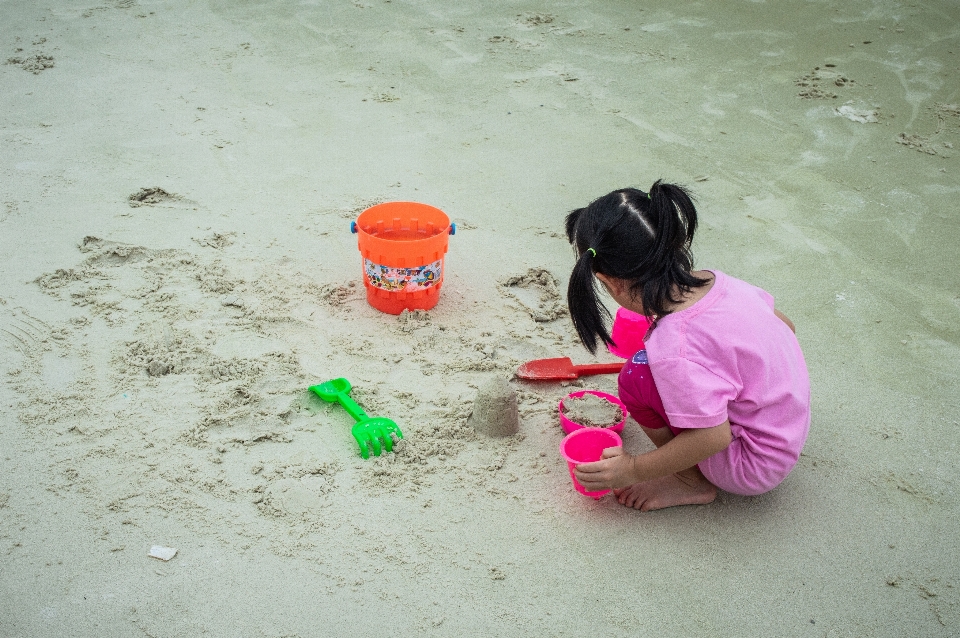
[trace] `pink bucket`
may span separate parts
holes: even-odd
[[[645,349],[644,338],[651,324],[648,318],[644,316],[621,307],[616,312],[611,332],[611,337],[616,345],[608,344],[608,349],[612,354],[625,359],[631,359],[636,352]]]
[[[597,499],[610,492],[610,490],[591,492],[587,491],[577,480],[574,471],[576,465],[600,460],[604,449],[622,446],[622,440],[618,434],[606,428],[583,428],[574,431],[563,439],[560,445],[560,453],[567,462],[569,472],[575,488],[579,493]]]

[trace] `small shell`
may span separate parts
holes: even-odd
[[[152,546],[148,554],[148,556],[165,561],[169,561],[176,555],[178,550],[175,548],[160,546]]]

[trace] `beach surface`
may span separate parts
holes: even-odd
[[[0,13],[0,636],[298,636],[960,636],[960,391],[960,9],[955,2],[510,2],[452,3],[435,0],[196,1],[176,0],[1,0]],[[531,359],[568,356],[578,363],[618,360],[605,350],[592,358],[579,344],[567,314],[565,289],[574,256],[562,233],[564,214],[618,187],[649,188],[658,177],[693,189],[701,221],[694,247],[697,267],[719,270],[767,289],[795,324],[811,376],[814,418],[805,451],[793,473],[776,490],[753,499],[722,493],[714,504],[643,513],[576,494],[561,455],[557,401],[578,388],[616,393],[615,375],[585,377],[573,383],[530,383],[513,378],[518,365]],[[385,201],[420,201],[444,210],[454,222],[439,305],[429,311],[387,316],[367,305],[353,220],[367,207]],[[405,435],[393,453],[362,460],[346,412],[306,388],[342,376],[367,414],[394,419]],[[467,425],[479,390],[500,378],[517,391],[518,434],[491,438]],[[629,419],[623,445],[634,454],[652,446]]]

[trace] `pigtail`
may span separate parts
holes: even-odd
[[[662,180],[657,180],[650,189],[650,198],[651,206],[657,218],[661,222],[660,233],[670,244],[675,251],[689,246],[692,241],[697,225],[697,213],[689,192],[681,186],[663,183]]]
[[[656,229],[652,250],[646,264],[649,275],[641,285],[641,298],[645,309],[653,315],[661,316],[668,313],[667,305],[681,301],[673,296],[675,286],[680,296],[708,282],[691,274],[693,263],[690,247],[697,225],[697,213],[690,194],[682,187],[657,180],[649,191],[651,219],[655,221]]]
[[[606,322],[612,317],[598,297],[592,261],[597,258],[590,250],[584,250],[580,255],[573,269],[568,285],[567,298],[570,315],[576,331],[582,343],[593,355],[596,351],[598,339],[605,343],[611,343],[612,340],[606,328]]]
[[[598,251],[601,239],[598,230],[587,213],[587,208],[582,208],[573,211],[566,216],[565,229],[569,241],[574,247],[578,256],[568,283],[567,300],[569,312],[576,331],[582,342],[591,353],[595,353],[598,339],[608,344],[611,340],[604,321],[610,318],[610,314],[599,298],[594,272],[601,263],[602,258]]]

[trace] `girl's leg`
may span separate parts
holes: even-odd
[[[716,498],[717,489],[703,474],[696,465],[676,473],[615,490],[613,491],[621,504],[643,511],[648,511],[682,505],[709,504]],[[673,433],[668,427],[654,428],[640,427],[658,448],[675,438]]]
[[[696,465],[677,473],[614,490],[619,502],[628,507],[646,511],[681,505],[710,503],[716,498],[717,488],[705,477]],[[659,448],[674,438],[676,431],[670,426],[652,375],[646,362],[645,351],[640,351],[624,368],[619,377],[618,390],[621,399],[649,439]]]

